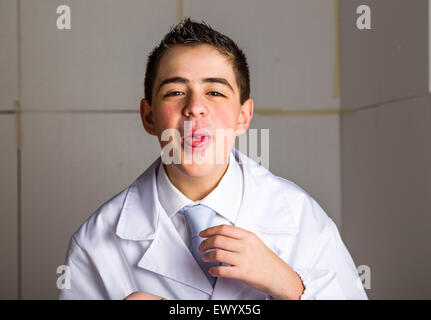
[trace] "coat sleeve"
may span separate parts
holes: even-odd
[[[70,241],[66,259],[66,265],[68,269],[70,278],[70,286],[60,290],[59,297],[60,300],[76,300],[81,299],[85,300],[100,299],[109,299],[108,295],[98,272],[85,250],[81,248],[76,239],[73,236]]]
[[[321,211],[327,219],[327,222],[322,233],[319,236],[316,242],[317,246],[313,256],[311,265],[306,268],[298,268],[292,267],[300,277],[303,282],[305,289],[300,299],[302,300],[319,299],[340,299],[357,300],[368,299],[352,258],[342,240],[335,224],[323,211],[319,205],[312,199],[312,205],[315,210]]]

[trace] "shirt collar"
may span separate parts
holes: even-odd
[[[195,202],[188,198],[182,193],[172,184],[167,175],[162,162],[159,165],[157,176],[157,187],[160,203],[170,218],[185,206],[190,205],[202,204],[212,209],[235,225],[235,222],[241,205],[243,192],[243,180],[242,171],[232,152],[230,154],[228,168],[217,186],[204,198]]]

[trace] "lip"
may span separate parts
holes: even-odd
[[[207,129],[199,128],[200,129],[195,128],[185,133],[181,141],[183,148],[190,152],[196,153],[197,152],[201,152],[205,150],[211,143],[212,137],[210,133]],[[192,138],[195,137],[195,139]]]

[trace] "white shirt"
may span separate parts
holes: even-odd
[[[190,239],[189,230],[185,216],[177,212],[185,206],[201,204],[214,210],[216,215],[211,226],[214,226],[223,224],[234,225],[241,206],[243,191],[243,173],[232,152],[230,153],[228,167],[222,178],[216,187],[204,198],[195,202],[187,197],[173,185],[167,175],[162,161],[158,167],[157,180],[157,188],[160,204],[170,218],[182,239],[189,248],[190,246]]]

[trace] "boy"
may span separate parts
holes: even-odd
[[[342,241],[335,225],[317,203],[303,190],[289,181],[275,176],[233,148],[236,136],[247,131],[253,114],[253,101],[250,97],[249,72],[246,57],[233,41],[205,24],[186,19],[171,30],[149,56],[145,80],[145,98],[141,102],[141,118],[146,131],[158,137],[163,153],[133,184],[100,207],[73,236],[70,243],[66,264],[70,267],[71,287],[60,292],[60,299],[347,299],[367,299],[359,279],[353,261]]]

